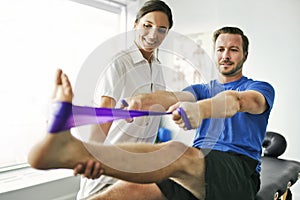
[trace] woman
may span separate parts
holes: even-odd
[[[134,29],[136,36],[134,44],[127,50],[118,54],[117,58],[108,69],[101,83],[101,91],[97,91],[101,96],[99,107],[106,107],[111,108],[116,107],[123,98],[143,93],[150,93],[159,90],[165,90],[163,74],[161,66],[157,57],[158,48],[167,35],[173,24],[172,13],[170,8],[163,1],[157,0],[151,0],[146,2],[137,13],[134,25]],[[106,136],[104,143],[113,144],[123,142],[143,142],[154,143],[159,126],[160,117],[143,117],[134,120],[131,124],[121,119],[112,123],[101,124],[93,127],[91,136],[91,140],[98,142],[103,142],[103,135]],[[125,196],[130,194],[130,199],[134,199],[133,192],[139,191],[149,197],[149,192],[155,194],[151,186],[129,183],[101,175],[101,177],[94,180],[85,178],[81,178],[80,189],[76,199],[85,199],[94,195],[93,199],[103,199],[105,195],[109,195],[110,199],[120,199],[119,194]],[[106,192],[102,192],[104,188],[108,191],[114,191],[109,194]],[[79,170],[82,166],[79,164],[75,170]],[[154,190],[158,189],[154,184]],[[142,198],[139,194],[136,198]],[[114,198],[112,194],[116,195]]]

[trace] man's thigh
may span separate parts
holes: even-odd
[[[259,175],[256,171],[256,167],[258,162],[250,158],[240,154],[217,151],[211,150],[206,156],[206,171],[205,175],[206,189],[206,200],[221,200],[225,199],[236,200],[251,200],[255,199],[255,195],[259,188]]]
[[[114,184],[108,187],[103,191],[91,197],[90,200],[118,200],[122,199],[139,200],[143,199],[144,200],[166,200],[166,199],[156,184],[138,184],[119,180]]]

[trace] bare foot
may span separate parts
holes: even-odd
[[[53,101],[60,101],[67,102],[71,102],[73,97],[73,93],[71,85],[69,80],[66,74],[65,75],[61,69],[58,69],[56,73],[55,82],[55,87],[53,95]]]
[[[28,161],[30,165],[34,168],[41,169],[64,168],[69,168],[71,169],[78,164],[80,159],[83,158],[82,162],[84,162],[89,158],[89,154],[85,148],[80,141],[74,138],[71,134],[69,130],[53,134],[47,133],[44,139],[33,147],[30,152],[28,156]],[[69,80],[66,74],[64,74],[62,70],[58,69],[56,74],[55,83],[55,87],[53,97],[53,101],[58,101],[71,102],[73,95],[72,88]]]

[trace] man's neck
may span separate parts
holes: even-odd
[[[219,82],[223,84],[231,82],[236,81],[243,77],[243,74],[241,73],[233,76],[228,76],[220,75],[219,78]]]

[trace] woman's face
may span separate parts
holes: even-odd
[[[136,43],[140,49],[141,49],[148,52],[153,52],[162,43],[168,32],[169,25],[169,21],[167,15],[164,13],[160,11],[156,11],[148,13],[141,18],[139,20],[134,26],[135,29],[137,34],[136,41]]]

